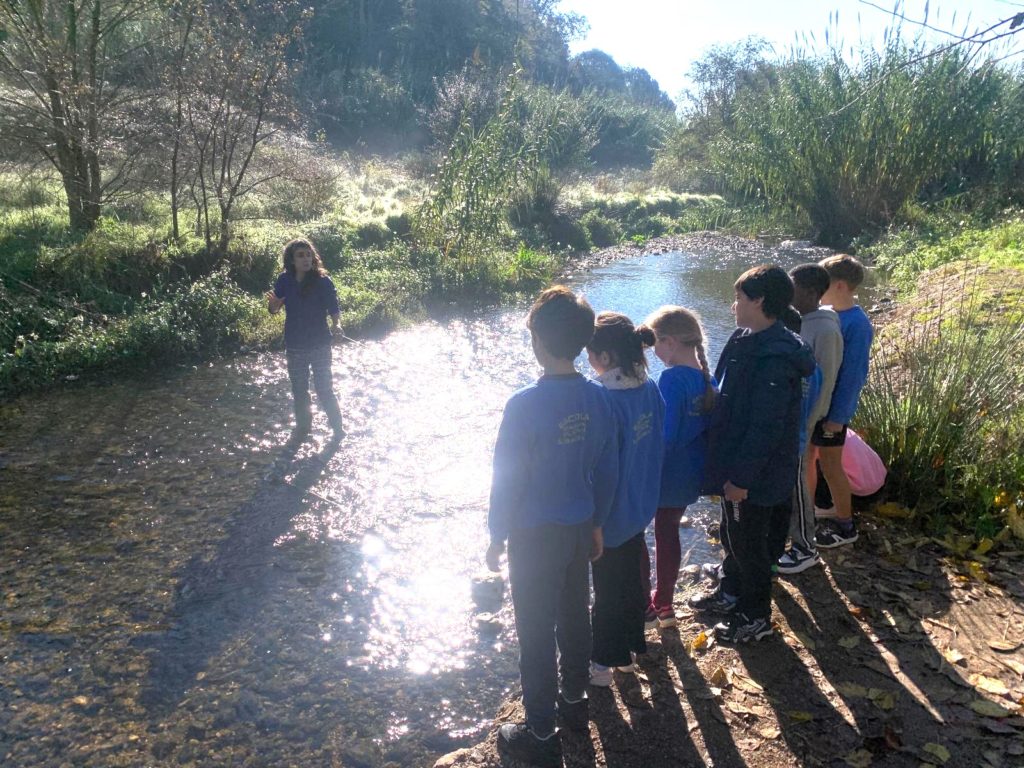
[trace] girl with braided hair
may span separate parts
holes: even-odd
[[[664,306],[653,313],[638,330],[653,333],[655,355],[667,366],[658,379],[658,386],[667,406],[664,426],[665,450],[658,507],[655,518],[655,548],[656,588],[651,592],[649,559],[643,568],[650,598],[645,617],[647,626],[669,627],[677,624],[672,601],[682,558],[678,527],[687,507],[700,497],[707,444],[707,430],[717,394],[718,385],[707,364],[705,335],[699,317],[695,312],[679,306]]]

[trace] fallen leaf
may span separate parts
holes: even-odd
[[[794,632],[793,635],[799,642],[810,650],[816,650],[816,644],[814,640],[805,634],[798,632]]]
[[[1020,676],[1024,676],[1024,663],[1019,662],[1012,659],[1005,659],[999,658],[998,661],[1005,666],[1006,666]]]
[[[88,698],[84,696],[77,696],[72,699],[73,703],[79,706],[87,706],[89,702]]]
[[[1012,713],[999,704],[986,699],[978,699],[970,703],[969,707],[978,714],[988,717],[1001,718],[1010,716]]]
[[[1021,647],[1021,641],[1011,642],[1013,641],[999,640],[990,640],[988,643],[989,647],[999,652],[1006,653],[1014,652]]]
[[[886,518],[907,519],[913,517],[915,511],[895,502],[887,502],[885,503],[876,505],[875,510],[879,514]]]
[[[851,682],[842,682],[835,686],[837,691],[843,695],[850,698],[866,698],[868,695],[868,690],[864,687],[858,684]]]
[[[739,672],[732,672],[732,681],[735,686],[744,690],[749,693],[757,694],[763,692],[763,687],[755,681]]]
[[[721,666],[718,666],[710,676],[709,681],[711,684],[720,688],[725,688],[731,686],[731,673]]]
[[[865,749],[859,749],[847,754],[844,758],[844,762],[852,768],[867,768],[873,762],[874,756],[871,752]]]
[[[758,732],[761,737],[765,739],[772,740],[777,738],[780,736],[781,732],[779,728],[772,726],[761,728]]]
[[[972,560],[968,562],[968,570],[975,579],[979,581],[987,581],[989,577],[987,573],[984,569],[981,563]]]
[[[701,631],[690,643],[690,647],[691,651],[696,651],[704,649],[707,645],[708,637],[705,631]]]
[[[729,702],[725,703],[728,709],[735,714],[746,715],[752,715],[756,714],[752,710],[737,702]]]
[[[792,710],[787,712],[788,717],[795,722],[808,722],[813,720],[813,716],[810,712]]]
[[[943,651],[943,655],[950,664],[959,665],[967,659],[962,653],[957,650],[952,648],[949,648]],[[967,666],[964,663],[963,666]]]
[[[761,745],[761,741],[751,738],[742,739],[736,743],[741,751],[756,751]]]
[[[940,744],[928,742],[923,746],[923,750],[938,759],[940,763],[945,764],[950,758],[950,751]]]
[[[867,694],[869,699],[879,708],[885,710],[892,710],[895,706],[895,696],[891,691],[887,691],[883,689],[871,688]]]
[[[838,639],[838,644],[845,649],[850,650],[857,646],[860,641],[860,637],[853,635]]]
[[[970,676],[969,680],[975,687],[998,696],[1004,696],[1010,692],[1007,687],[1000,679],[991,678],[981,674],[975,674]]]
[[[994,545],[994,541],[990,538],[985,537],[981,539],[972,554],[975,556],[980,556],[985,554],[991,550]]]

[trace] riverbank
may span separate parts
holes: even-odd
[[[1002,767],[1021,764],[1024,686],[1024,582],[1021,577],[1024,551],[1004,552],[981,577],[938,546],[880,515],[864,517],[857,545],[824,553],[824,564],[773,585],[775,637],[735,649],[710,640],[710,623],[684,606],[686,598],[702,586],[681,582],[676,595],[677,628],[647,631],[649,653],[640,659],[638,675],[617,674],[611,689],[590,688],[589,733],[561,732],[565,766],[640,768],[654,765],[777,768],[794,765]],[[521,706],[513,696],[500,709],[493,730],[477,745],[440,758],[435,768],[493,768],[502,764],[495,749],[496,726],[522,718]]]
[[[872,376],[856,426],[884,456],[891,469],[889,500],[863,512],[857,544],[823,553],[823,566],[777,581],[773,588],[775,637],[740,649],[718,646],[710,638],[711,623],[687,608],[687,598],[703,586],[683,578],[675,594],[679,628],[648,632],[649,653],[639,661],[639,675],[617,675],[612,689],[592,689],[589,733],[562,732],[566,766],[753,766],[771,768],[794,765],[1007,767],[1024,763],[1024,643],[1024,521],[1021,517],[1024,472],[1016,458],[1023,431],[1024,380],[1019,375],[1024,264],[1017,264],[1020,238],[987,236],[986,241],[1002,245],[974,255],[954,246],[913,274],[907,272],[868,308],[879,331],[873,355]],[[437,768],[481,768],[501,765],[495,746],[496,726],[523,718],[516,695],[506,699],[486,740],[438,760]],[[934,243],[917,243],[905,256],[934,253]],[[979,240],[979,234],[965,233],[961,240]],[[891,244],[878,248],[892,258]]]

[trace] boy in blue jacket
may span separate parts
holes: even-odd
[[[568,726],[587,723],[587,690],[592,642],[589,608],[588,562],[600,557],[603,547],[602,527],[611,509],[618,480],[618,441],[613,411],[604,388],[575,371],[574,360],[593,335],[595,316],[587,302],[559,285],[542,292],[529,311],[528,321],[534,353],[544,372],[538,381],[514,393],[507,402],[495,447],[488,523],[491,542],[486,554],[487,566],[496,572],[507,539],[509,575],[520,654],[520,668],[526,722],[500,726],[497,749],[506,756],[538,766],[561,766],[561,750],[555,729],[556,711]]]
[[[709,489],[723,496],[721,534],[725,554],[720,585],[714,593],[690,602],[696,608],[729,614],[727,621],[715,625],[715,634],[721,641],[737,643],[758,640],[773,633],[770,618],[771,567],[778,554],[773,546],[788,524],[799,458],[799,438],[804,379],[816,370],[812,349],[779,321],[793,298],[793,283],[785,271],[775,265],[763,265],[747,271],[736,281],[733,309],[738,327],[723,349],[715,373],[721,392],[712,416],[706,477]]]
[[[833,548],[854,542],[858,537],[852,514],[852,497],[849,482],[842,464],[842,454],[848,426],[856,411],[861,391],[867,380],[873,331],[870,319],[856,301],[856,291],[863,281],[865,274],[863,266],[857,259],[847,255],[835,255],[819,262],[828,273],[830,280],[829,288],[821,300],[823,304],[830,304],[838,315],[843,343],[842,361],[839,367],[827,414],[814,428],[810,442],[818,449],[818,460],[835,504],[835,518],[825,520],[817,526],[816,541],[819,548]],[[814,497],[814,488],[810,488],[810,495]]]

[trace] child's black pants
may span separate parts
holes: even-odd
[[[513,531],[509,536],[508,553],[510,584],[520,651],[520,669],[527,723],[535,733],[543,736],[554,730],[556,698],[560,682],[563,695],[571,699],[580,698],[587,688],[592,644],[589,605],[589,577],[588,569],[592,526],[589,520],[583,523],[569,526],[547,525]]]
[[[643,555],[647,549],[642,532],[616,547],[606,547],[602,556],[592,564],[594,603],[592,611],[593,637],[593,661],[604,666],[626,666],[632,662],[630,652],[645,653],[644,616],[649,599],[643,584],[642,575]]]
[[[722,499],[721,538],[726,555],[723,565],[722,590],[729,594],[738,596],[737,610],[751,619],[771,617],[771,582],[772,566],[779,556],[778,540],[787,534],[792,499],[787,497],[782,503],[768,506],[756,505],[746,501],[735,503]]]

